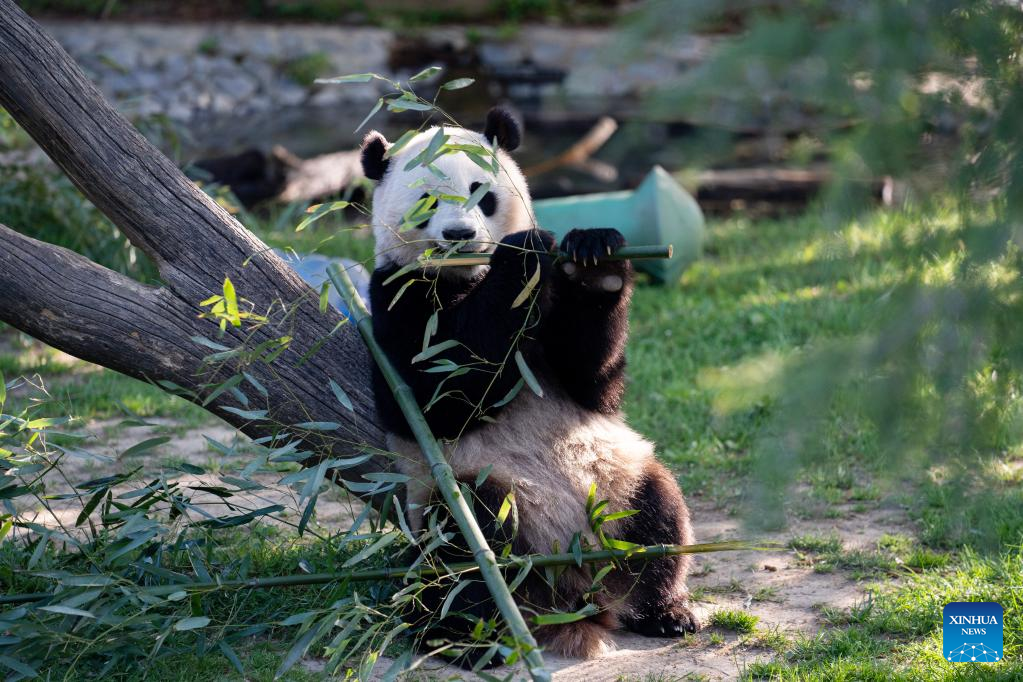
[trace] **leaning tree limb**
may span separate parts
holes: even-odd
[[[147,287],[99,266],[76,254],[26,237],[0,225],[0,320],[68,353],[134,377],[176,383],[201,403],[211,382],[239,368],[205,368],[201,359],[211,351],[193,342],[192,336],[215,337],[217,325],[198,318],[200,301],[221,290],[225,276],[230,277],[238,293],[260,313],[272,312],[269,323],[254,331],[229,328],[222,345],[257,344],[284,336],[293,337],[287,350],[271,364],[253,363],[246,368],[268,391],[267,397],[246,390],[254,406],[265,407],[274,423],[338,422],[337,432],[296,433],[320,457],[336,451],[349,451],[356,443],[383,450],[383,434],[377,423],[370,385],[370,361],[358,335],[335,309],[320,314],[316,296],[293,270],[189,180],[106,102],[71,57],[11,0],[0,0],[0,103],[77,186],[157,267],[162,285]],[[254,438],[269,434],[267,422],[250,422],[221,408],[228,406],[243,407],[228,391],[204,406]],[[341,406],[328,385],[333,378],[351,399],[353,410]],[[363,465],[363,472],[388,469],[386,458],[375,457]],[[321,342],[319,350],[303,360]]]

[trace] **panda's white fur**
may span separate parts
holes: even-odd
[[[678,491],[673,477],[655,459],[653,445],[630,428],[619,411],[604,415],[579,404],[555,381],[540,375],[543,398],[524,388],[494,421],[467,428],[457,440],[442,442],[447,460],[459,478],[472,481],[479,472],[490,467],[489,480],[515,492],[520,537],[531,552],[566,551],[575,533],[581,531],[592,541],[585,504],[590,487],[595,483],[600,499],[608,499],[608,512],[630,509],[646,480],[668,481]],[[495,176],[461,153],[441,155],[433,164],[446,178],[442,179],[424,167],[405,168],[430,142],[439,129],[432,128],[419,134],[389,160],[373,198],[372,225],[376,242],[377,269],[396,268],[415,262],[426,249],[444,250],[453,246],[442,234],[448,226],[471,224],[477,236],[468,249],[491,252],[508,235],[537,228],[524,176],[510,156],[482,134],[447,126],[450,142],[495,148],[500,170]],[[410,525],[417,531],[423,526],[422,510],[428,507],[434,487],[432,475],[415,440],[390,432],[387,443],[396,456],[399,470],[410,477],[407,492]],[[612,643],[606,623],[582,622],[540,629],[541,644],[562,654],[589,657],[606,650]],[[425,191],[468,197],[473,182],[489,182],[497,198],[498,211],[488,218],[478,205],[467,212],[460,204],[441,201],[426,227],[401,230],[403,216]],[[665,610],[685,599],[685,577],[689,559],[680,556],[675,573],[664,580]],[[613,623],[642,617],[629,602],[627,585],[615,599],[604,603]],[[678,492],[679,533],[663,542],[693,542],[688,513]],[[482,278],[487,272],[487,266],[440,269],[439,277]],[[593,286],[612,292],[623,288],[622,276],[604,274]],[[558,266],[571,281],[585,280],[585,268],[569,261]],[[576,581],[579,594],[589,587],[586,568],[562,579]],[[620,521],[605,528],[615,538]],[[409,336],[422,336],[423,329],[406,329]]]
[[[432,127],[418,134],[392,157],[384,177],[374,191],[372,220],[377,268],[393,263],[400,266],[413,262],[428,248],[443,250],[450,245],[441,234],[444,228],[453,224],[471,225],[478,230],[474,245],[477,250],[490,252],[505,235],[535,227],[532,204],[523,174],[507,152],[496,147],[498,174],[487,171],[460,152],[443,154],[431,164],[447,177],[442,179],[421,164],[405,171],[405,166],[430,144],[440,128]],[[492,217],[485,216],[479,204],[466,212],[463,205],[454,201],[438,200],[434,214],[425,228],[402,229],[403,217],[425,191],[468,198],[472,182],[489,183],[501,209]],[[448,135],[450,144],[476,145],[491,152],[494,147],[482,134],[460,128],[444,127],[443,134]],[[485,267],[446,268],[444,275],[469,278],[479,275]]]

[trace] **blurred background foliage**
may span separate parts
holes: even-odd
[[[892,213],[911,217],[892,221],[896,229],[887,237],[899,251],[916,255],[918,264],[876,296],[875,322],[858,334],[806,346],[781,372],[769,374],[776,415],[756,446],[758,505],[775,513],[757,518],[772,524],[780,521],[781,502],[798,468],[820,457],[823,430],[836,410],[853,411],[870,419],[889,475],[941,465],[953,469],[944,474],[964,485],[974,483],[983,457],[1019,447],[1021,421],[1019,404],[1023,308],[1019,249],[1023,183],[1023,88],[1019,47],[1023,44],[1023,14],[1014,3],[931,1],[897,2],[675,2],[651,2],[633,16],[629,30],[634,43],[667,40],[681,32],[726,30],[712,58],[663,89],[650,101],[653,112],[685,112],[689,119],[715,122],[733,130],[766,127],[781,140],[799,134],[818,140],[834,176],[820,203],[822,227],[846,225],[873,204],[864,196],[867,179],[884,178],[884,195]],[[839,238],[829,256],[837,265],[851,254]],[[835,394],[850,386],[857,399],[838,406]],[[733,389],[756,396],[756,380]]]

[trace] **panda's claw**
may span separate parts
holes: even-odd
[[[585,267],[594,267],[600,265],[600,258],[605,255],[611,255],[618,249],[625,245],[625,239],[617,230],[609,228],[600,228],[580,229],[576,228],[568,232],[563,239],[561,245],[561,252],[571,255],[571,259]]]

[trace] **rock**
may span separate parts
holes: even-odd
[[[127,73],[135,69],[138,65],[138,54],[139,46],[128,42],[104,46],[99,53],[108,61],[115,65],[120,70]]]
[[[139,88],[144,91],[154,91],[160,89],[163,83],[163,78],[158,72],[149,70],[139,70],[136,74],[137,83]]]
[[[308,96],[308,91],[303,87],[289,80],[280,79],[270,91],[271,97],[278,103],[283,106],[296,106],[305,102]]]
[[[236,72],[230,76],[220,76],[215,78],[213,82],[213,86],[216,91],[234,99],[240,101],[246,100],[256,93],[259,88],[258,82],[246,73],[240,70],[236,70]]]
[[[162,78],[161,87],[165,89],[175,88],[190,75],[193,69],[190,57],[178,54],[169,56],[163,61],[161,74]]]

